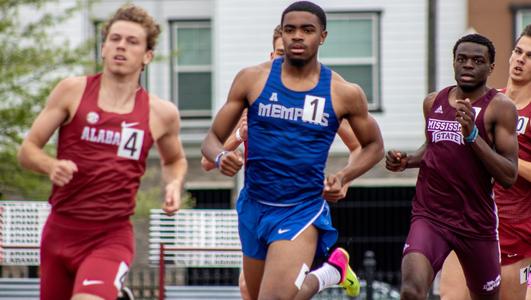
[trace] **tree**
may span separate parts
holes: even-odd
[[[63,11],[57,11],[59,0],[0,0],[0,59],[0,198],[21,197],[28,199],[45,199],[49,193],[50,184],[46,176],[38,175],[21,169],[16,159],[16,153],[24,135],[29,129],[33,120],[42,108],[48,95],[59,79],[75,70],[80,71],[90,66],[94,68],[94,58],[89,56],[93,48],[93,40],[74,47],[70,46],[66,37],[62,38],[52,35],[55,29],[89,3],[79,0]],[[50,146],[46,151],[53,151]]]

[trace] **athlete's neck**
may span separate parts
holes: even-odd
[[[101,78],[100,88],[98,100],[98,104],[103,110],[119,113],[128,113],[134,108],[134,104],[136,93],[140,87],[138,82],[139,74],[133,74],[136,76],[117,76],[113,73],[104,71]]]
[[[318,83],[320,77],[321,65],[316,59],[313,59],[300,65],[296,63],[296,64],[286,58],[282,65],[282,81],[284,85],[290,89],[297,91],[306,91],[311,89],[315,87]]]
[[[469,99],[471,103],[473,103],[479,99],[487,93],[490,89],[490,88],[485,85],[483,85],[471,91],[464,91],[461,87],[457,86],[455,90],[455,98],[457,99],[461,99],[463,100],[468,98]]]
[[[531,81],[527,82],[520,82],[514,81],[509,78],[507,85],[506,95],[510,97],[513,101],[517,109],[521,109],[525,107],[530,103],[531,99]]]

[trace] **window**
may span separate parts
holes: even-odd
[[[212,46],[211,25],[210,21],[176,21],[171,23],[172,32],[171,41],[172,53],[171,57],[172,67],[172,99],[177,105],[183,118],[209,118],[211,113],[212,93]]]
[[[103,42],[102,38],[101,30],[105,22],[100,20],[93,21],[95,33],[95,52],[94,50],[95,56],[95,72],[102,72],[101,47]],[[146,66],[141,74],[140,83],[147,91],[148,87],[148,66]]]
[[[529,24],[531,24],[531,7],[526,8],[518,9],[517,8],[515,15],[515,37],[518,37],[524,28]]]
[[[320,60],[342,76],[346,80],[360,85],[366,94],[370,109],[374,111],[380,109],[380,98],[379,61],[380,57],[379,44],[379,13],[327,13],[328,18],[327,25],[328,36],[324,44],[320,49]]]

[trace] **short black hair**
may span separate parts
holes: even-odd
[[[461,43],[468,42],[474,43],[486,46],[488,49],[489,59],[491,64],[494,63],[495,59],[495,48],[492,42],[486,37],[482,35],[478,34],[469,34],[460,38],[455,44],[453,50],[453,55],[455,59],[455,57],[457,48]]]
[[[315,15],[319,20],[321,24],[323,30],[326,30],[326,15],[323,9],[319,6],[309,1],[298,1],[296,2],[295,2],[290,5],[283,11],[281,19],[281,25],[283,25],[283,21],[286,14],[293,11],[303,11],[308,12]]]

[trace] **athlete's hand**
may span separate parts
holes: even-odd
[[[342,185],[342,177],[337,174],[333,175],[330,175],[325,178],[324,183],[323,196],[326,200],[334,203],[341,199],[345,198],[348,188],[348,184]]]
[[[243,157],[240,151],[238,150],[233,150],[235,151],[230,151],[221,157],[219,168],[221,173],[228,176],[233,176],[242,168],[243,164]]]
[[[201,167],[202,167],[204,171],[209,171],[216,168],[215,164],[216,163],[212,162],[203,156],[201,159]]]
[[[406,153],[394,150],[389,150],[386,155],[386,168],[391,171],[396,172],[400,172],[405,170],[408,162],[409,157],[408,157]]]
[[[53,184],[61,187],[69,183],[73,177],[74,173],[78,171],[77,165],[73,161],[69,160],[56,160],[53,165],[49,173],[49,177]]]
[[[475,114],[470,101],[468,98],[464,100],[456,99],[456,120],[461,124],[461,128],[463,136],[466,137],[470,135],[475,125]]]
[[[176,213],[180,208],[181,202],[181,183],[176,181],[166,184],[165,193],[165,197],[164,202],[162,206],[162,210],[168,215],[172,215]]]

